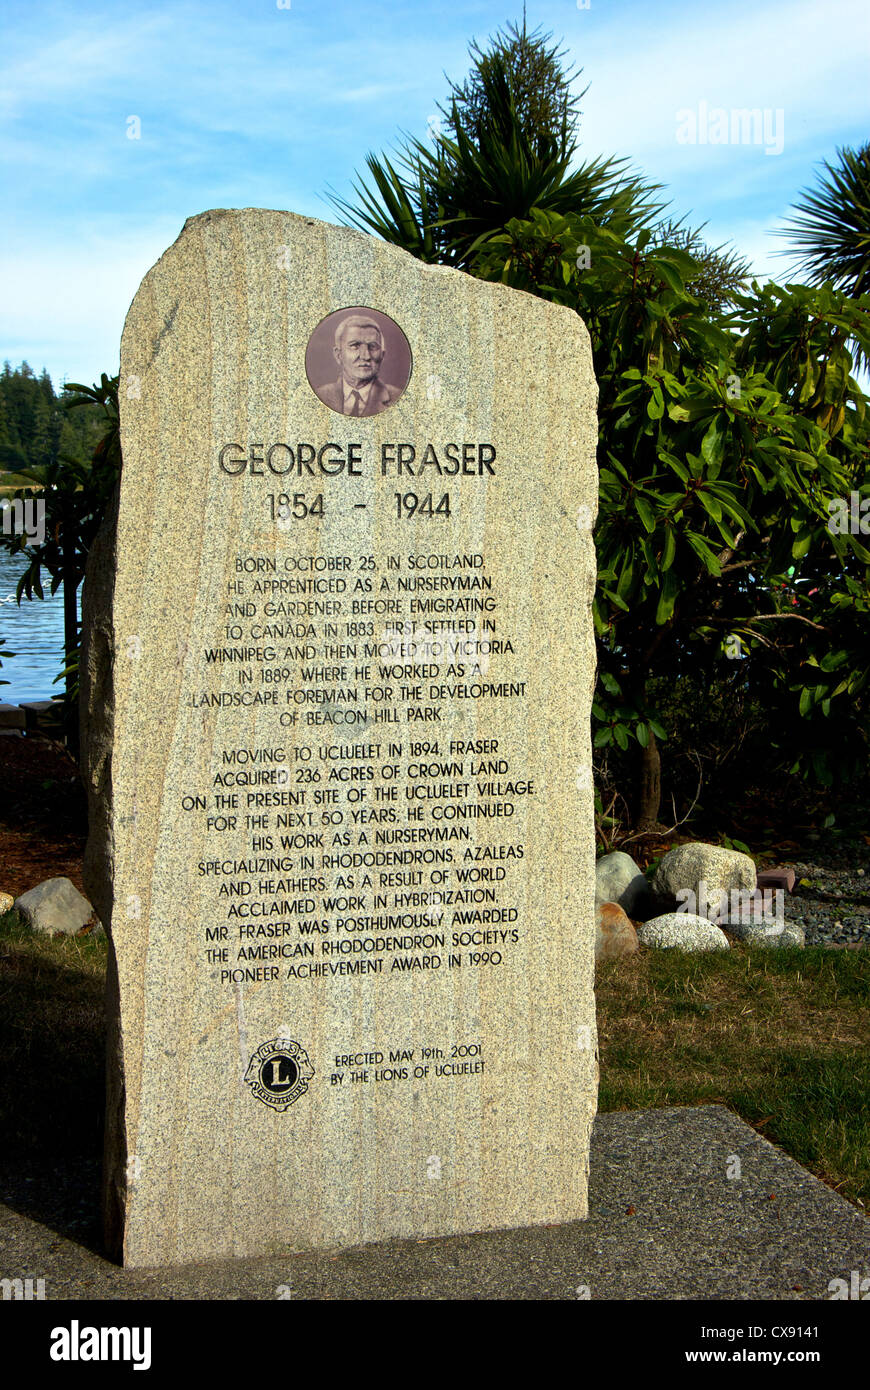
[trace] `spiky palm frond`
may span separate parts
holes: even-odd
[[[818,286],[830,279],[837,288],[856,298],[870,291],[870,142],[856,151],[847,147],[837,150],[838,166],[823,162],[829,177],[819,176],[816,188],[802,191],[802,200],[795,205],[796,213],[776,234],[790,238],[793,247],[777,253],[791,257],[795,271],[806,275],[811,284]]]

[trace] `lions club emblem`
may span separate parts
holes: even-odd
[[[263,1043],[252,1056],[244,1078],[255,1097],[275,1110],[284,1111],[308,1090],[308,1085],[315,1073],[306,1053],[299,1043],[283,1036]]]

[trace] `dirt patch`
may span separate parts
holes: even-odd
[[[0,737],[0,890],[16,897],[49,878],[65,875],[83,893],[82,862],[87,834],[87,802],[76,764],[61,744],[38,735]]]

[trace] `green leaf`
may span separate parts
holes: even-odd
[[[839,668],[848,658],[849,654],[844,650],[826,653],[819,664],[821,669],[826,672],[831,672]]]
[[[703,538],[694,533],[685,531],[685,539],[699,557],[709,573],[718,577],[721,573],[721,568],[718,558]]]
[[[657,626],[662,626],[672,618],[676,599],[679,591],[679,583],[672,568],[664,576],[655,616],[655,622]]]
[[[676,551],[676,541],[673,528],[667,527],[665,531],[665,537],[661,561],[661,567],[663,571],[667,571],[673,562]]]
[[[623,611],[629,612],[629,605],[618,593],[609,588],[606,588],[602,591],[608,599]]]
[[[791,549],[792,558],[797,559],[803,559],[809,552],[812,542],[812,531],[808,528],[804,528],[802,532],[797,536],[793,542]]]
[[[656,274],[660,276],[670,288],[679,294],[684,293],[684,285],[676,269],[663,259],[657,259],[652,264],[652,268]]]
[[[634,497],[636,509],[647,532],[651,534],[656,529],[656,522],[655,515],[652,508],[647,500],[638,494]]]
[[[631,594],[633,582],[634,570],[634,563],[632,554],[628,551],[617,585],[616,591],[622,599],[627,602]]]
[[[706,489],[702,488],[697,493],[698,498],[704,508],[717,524],[722,521],[722,507],[718,500],[711,492]]]
[[[721,416],[717,415],[707,430],[701,444],[701,454],[703,458],[709,465],[720,466],[724,459],[726,438],[724,424]]]

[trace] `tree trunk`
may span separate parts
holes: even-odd
[[[641,762],[638,797],[637,829],[651,828],[657,825],[661,800],[661,760],[655,735],[650,729],[648,745],[641,750]]]
[[[65,518],[62,528],[61,542],[63,558],[63,590],[65,665],[69,665],[78,642],[77,589],[75,570],[76,533],[71,519]],[[67,671],[65,682],[65,737],[67,746],[72,757],[77,760],[79,752],[78,702],[73,692],[77,677],[75,673]]]

